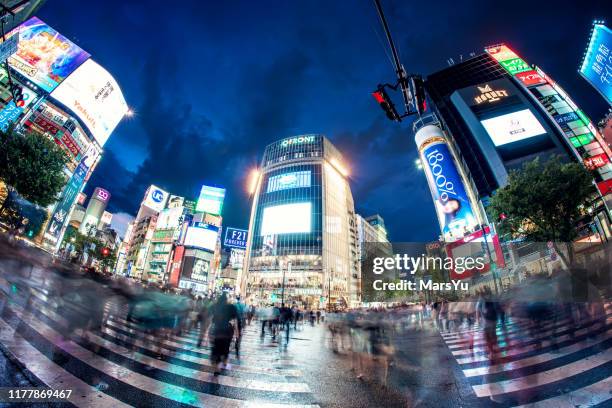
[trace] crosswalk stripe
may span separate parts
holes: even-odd
[[[185,377],[196,378],[201,381],[234,387],[265,391],[274,391],[291,393],[296,392],[306,393],[310,392],[308,385],[304,383],[292,382],[263,381],[251,380],[244,380],[232,377],[221,375],[216,376],[186,367],[176,365],[164,362],[137,352],[132,351],[108,341],[92,333],[87,333],[88,340],[113,352],[127,356],[131,355],[131,359],[148,365],[159,369],[168,371]],[[54,320],[60,317],[53,312],[49,311],[42,312]]]
[[[182,348],[175,352],[171,350],[169,352],[152,349],[148,343],[121,334],[105,326],[102,331],[103,334],[107,334],[122,341],[149,351],[159,353],[160,351],[163,355],[174,358],[178,360],[183,360],[210,367],[212,369],[214,366],[208,358],[200,358],[184,353]],[[256,366],[247,368],[237,364],[233,366],[233,370],[247,373],[251,373],[259,375],[263,374],[267,377],[276,376],[282,376],[283,378],[292,377],[300,377],[302,373],[297,370],[283,370],[280,373],[278,368],[268,367],[263,367],[260,363]],[[45,314],[54,313],[53,319],[62,321],[63,325],[67,326],[68,322],[63,317],[56,314],[47,308],[44,303],[39,310]]]
[[[575,375],[597,367],[612,361],[612,348],[583,359],[560,367],[535,374],[515,379],[479,385],[473,385],[472,387],[478,397],[490,396],[523,390],[531,388],[568,378],[568,373]]]
[[[546,362],[566,356],[589,347],[592,347],[603,343],[612,338],[612,329],[609,329],[603,337],[593,342],[584,341],[559,349],[557,353],[550,352],[514,361],[504,364],[500,364],[475,368],[464,369],[463,372],[466,377],[472,377],[492,374],[519,369]]]
[[[520,337],[510,338],[512,340],[518,340],[515,342],[510,341],[504,336],[498,336],[499,350],[504,351],[510,349],[517,351],[519,350],[528,349],[533,345],[532,343],[549,339],[553,336],[557,339],[568,336],[574,331],[575,327],[564,326],[553,330],[539,331],[536,335],[532,337],[527,333]],[[480,347],[469,348],[458,350],[452,350],[452,354],[455,356],[470,355],[484,353],[487,351],[486,347],[486,343],[481,343]],[[597,324],[597,320],[589,321],[589,328]],[[606,319],[606,323],[612,322],[612,315]],[[562,335],[561,333],[566,333]]]
[[[133,371],[100,356],[72,341],[64,341],[61,335],[55,330],[31,316],[26,315],[14,310],[15,314],[21,315],[21,320],[56,347],[72,357],[118,381],[160,397],[191,405],[208,405],[222,407],[237,407],[244,406],[245,401],[208,394],[158,380]]]
[[[605,402],[612,400],[612,395],[610,391],[612,388],[612,375],[610,377],[574,391],[555,397],[528,404],[522,405],[517,408],[574,408],[578,407],[583,408],[592,407]]]
[[[31,373],[50,388],[58,390],[72,390],[71,397],[67,400],[78,406],[97,407],[103,408],[110,407],[127,407],[130,405],[125,404],[109,395],[102,393],[68,372],[58,365],[48,359],[39,351],[17,333],[2,319],[0,319],[0,344],[22,364]]]
[[[543,340],[540,346],[533,344],[528,346],[515,349],[509,347],[504,350],[502,357],[504,359],[511,360],[515,357],[528,353],[540,350],[545,347],[549,347],[553,344],[553,340]],[[460,358],[456,358],[459,365],[481,362],[488,362],[489,358],[483,352],[482,354]],[[581,329],[574,332],[574,338],[589,334],[589,333],[597,331],[605,327],[603,324],[597,323],[589,327]],[[571,335],[567,334],[555,338],[554,342],[558,344],[558,343],[574,339]]]

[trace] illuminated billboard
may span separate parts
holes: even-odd
[[[248,231],[246,230],[228,227],[225,232],[224,246],[234,248],[245,249],[246,247]]]
[[[151,185],[148,190],[144,200],[142,204],[143,205],[157,212],[159,212],[164,209],[169,193],[159,188],[154,185]]]
[[[522,110],[480,121],[496,146],[500,146],[546,133],[546,131],[537,119],[529,109]]]
[[[127,111],[128,107],[118,83],[102,66],[90,59],[86,61],[58,87],[52,92],[51,96],[72,110],[83,122],[91,132],[98,143],[103,146],[110,135]]]
[[[612,106],[612,55],[611,51],[612,45],[612,32],[609,28],[602,24],[594,24],[588,47],[579,71],[582,77],[586,79],[607,101]]]
[[[267,188],[267,193],[288,189],[304,187],[311,187],[311,171],[299,171],[297,172],[292,172],[274,176],[269,178]]]
[[[312,204],[309,202],[301,202],[267,207],[263,209],[263,218],[260,233],[261,236],[293,233],[311,233],[311,220]]]
[[[441,130],[437,126],[429,125],[422,128],[416,133],[415,138],[428,183],[431,192],[443,237],[446,242],[451,242],[462,238],[469,233],[473,232],[478,224],[464,184]]]
[[[214,251],[217,243],[218,232],[218,228],[204,223],[198,223],[198,226],[191,226],[187,228],[184,244],[187,247],[191,247]]]
[[[32,17],[9,33],[8,37],[19,34],[18,50],[8,59],[11,67],[48,93],[53,91],[57,86],[90,57],[90,55],[36,17]]]
[[[223,203],[225,195],[225,189],[221,188],[207,186],[203,185],[197,202],[196,209],[197,212],[204,212],[215,215],[220,215],[222,211]]]

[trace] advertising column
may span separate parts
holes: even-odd
[[[447,242],[455,241],[474,231],[478,225],[477,219],[459,171],[444,137],[442,130],[435,125],[427,125],[416,132],[415,139],[424,168],[436,210],[443,238]]]

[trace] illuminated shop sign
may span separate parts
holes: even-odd
[[[315,138],[314,134],[309,136],[300,136],[286,139],[281,142],[281,146],[283,147],[287,147],[292,145],[301,144],[307,144],[315,142]]]
[[[483,87],[479,86],[477,87],[481,95],[477,95],[474,99],[477,105],[486,102],[491,103],[496,102],[508,96],[507,90],[501,89],[492,89],[490,85],[488,83]]]
[[[246,248],[247,237],[248,231],[246,230],[229,227],[226,230],[224,242],[224,246],[229,247],[242,249]]]
[[[539,75],[535,70],[531,70],[520,73],[518,73],[514,76],[526,86],[531,86],[546,83],[546,80]]]
[[[594,156],[584,159],[584,163],[586,168],[590,170],[594,170],[601,167],[606,165],[609,161],[608,157],[605,153],[601,153]]]

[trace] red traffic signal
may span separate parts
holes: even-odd
[[[25,105],[25,101],[23,95],[23,91],[22,87],[14,85],[13,85],[11,89],[11,92],[15,105],[19,107],[23,107]]]
[[[106,257],[110,255],[110,249],[108,247],[104,247],[101,249],[101,253],[103,257]]]
[[[386,92],[382,86],[379,86],[377,90],[372,93],[373,96],[377,102],[381,107],[386,114],[389,119],[395,121],[402,121],[393,103]]]

